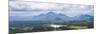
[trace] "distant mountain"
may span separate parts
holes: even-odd
[[[51,21],[64,21],[68,19],[69,17],[63,14],[58,14],[51,12],[46,13],[48,14],[41,14],[37,16],[33,16],[34,20],[38,20]]]
[[[71,20],[79,21],[84,20],[89,21],[93,21],[94,17],[95,16],[91,16],[89,15],[86,14],[77,16],[71,18]]]
[[[14,20],[12,21],[16,20],[19,20],[19,21],[23,20],[27,20],[38,21],[65,21],[63,22],[68,21],[74,21],[72,20],[76,21],[83,20],[89,21],[93,21],[93,16],[87,15],[83,15],[72,17],[70,17],[60,13],[58,14],[53,12],[49,12],[46,14],[41,14],[37,16],[33,16],[26,18],[28,17],[13,17],[15,18],[11,17],[10,18]],[[16,19],[16,18],[17,18],[18,19]]]
[[[94,20],[94,16],[86,15],[83,15],[79,16],[80,19],[88,21],[93,21]]]

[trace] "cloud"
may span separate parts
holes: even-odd
[[[35,2],[31,2],[17,1],[9,1],[9,7],[10,15],[13,16],[29,16],[38,15],[43,13],[52,12],[50,11],[57,13],[62,13],[66,15],[72,16],[76,16],[84,14],[93,15],[93,9],[94,11],[93,7],[94,9],[93,5],[88,5],[74,4],[67,4],[53,3],[43,3]]]
[[[19,16],[24,17],[22,16],[26,17],[35,16],[45,13],[44,14],[48,12],[42,12],[44,11],[40,12],[33,12],[29,11],[29,12],[17,11],[19,12],[13,11],[9,11],[9,16],[17,16],[21,17]]]
[[[49,11],[47,10],[56,11],[61,11],[65,9],[63,8],[69,8],[70,6],[71,5],[66,5],[60,4],[62,5],[58,4],[53,3],[55,4],[49,3],[40,3],[30,2],[26,2],[14,1],[10,1],[9,4],[10,9],[8,10],[15,11],[43,11],[41,10]]]

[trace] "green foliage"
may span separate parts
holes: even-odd
[[[65,25],[67,26],[63,26],[56,28],[56,30],[73,30],[78,28],[71,28],[69,27],[74,26],[83,27],[81,26],[92,27],[93,29],[93,22],[91,26],[91,23],[90,23],[86,21],[74,21],[64,22],[58,21],[60,22],[54,22],[44,21],[46,22],[42,21],[17,21],[15,22],[11,22],[10,27],[9,25],[10,29],[9,27],[10,32],[9,30],[10,34],[14,33],[18,33],[29,32],[34,32],[47,31],[51,31],[55,30],[55,28],[53,27],[48,26],[51,24],[61,25]],[[89,24],[90,24],[90,25],[89,25]]]

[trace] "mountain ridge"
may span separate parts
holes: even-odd
[[[87,15],[83,15],[72,17],[67,16],[63,14],[59,13],[58,14],[53,12],[49,12],[45,14],[41,14],[37,16],[32,16],[32,17],[28,19],[26,16],[26,18],[22,17],[24,18],[18,17],[20,18],[16,17],[15,20],[32,20],[32,21],[36,20],[47,21],[45,20],[52,21],[64,21],[77,20],[88,20],[89,18],[89,20],[93,18],[93,16]],[[10,19],[13,19],[14,22],[14,18],[11,17]],[[17,18],[19,19],[16,19]]]

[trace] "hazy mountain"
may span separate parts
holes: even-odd
[[[69,17],[63,14],[58,14],[51,12],[46,13],[48,14],[41,14],[37,16],[35,16],[35,19],[34,16],[32,17],[36,20],[43,20],[56,21],[62,21],[63,20],[64,21],[69,19]]]
[[[82,15],[78,17],[80,18],[80,19],[89,21],[93,21],[94,17],[89,15]]]
[[[89,21],[93,20],[93,16],[87,15],[83,15],[72,17],[70,17],[60,13],[58,14],[53,12],[49,12],[46,14],[41,14],[36,16],[24,17],[15,17],[17,16],[13,17],[11,17],[9,18],[14,20],[13,21],[19,20],[20,21],[25,20],[38,21],[38,20],[41,21],[70,21],[77,20],[75,21],[80,20],[85,20]]]

